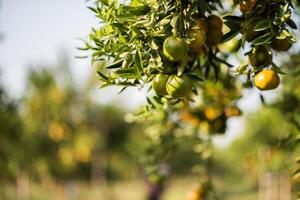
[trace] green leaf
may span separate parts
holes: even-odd
[[[270,22],[269,20],[270,19],[259,22],[254,28],[254,31],[258,31],[256,32],[261,31],[268,29],[270,25],[269,26]]]
[[[227,33],[222,37],[222,38],[220,42],[220,43],[224,43],[229,41],[233,38],[239,34],[239,31],[231,31]]]
[[[119,77],[124,78],[130,79],[137,78],[139,77],[136,75],[136,71],[134,67],[128,67],[130,68],[120,69],[115,72]]]
[[[135,86],[135,84],[127,81],[123,81],[125,82],[121,82],[116,85],[125,86]]]
[[[128,87],[122,87],[122,89],[117,93],[120,94]]]
[[[295,180],[299,180],[300,178],[300,169],[297,170],[297,171],[293,173],[293,179]]]
[[[87,8],[96,13],[98,13],[98,10],[92,7],[87,7]]]
[[[113,23],[111,24],[110,25],[115,28],[120,30],[121,31],[125,31],[129,29],[126,27],[121,23]]]
[[[112,69],[121,67],[124,60],[122,59],[123,60],[118,60],[111,64],[105,67],[108,69]]]
[[[136,54],[134,56],[134,61],[136,70],[138,73],[140,75],[142,71],[143,67],[143,62],[141,54],[139,49],[137,49]]]
[[[191,79],[197,81],[204,81],[204,78],[203,78],[198,75],[194,73],[187,73],[187,76]]]
[[[204,13],[206,11],[210,13],[211,13],[211,10],[209,4],[205,1],[207,0],[199,0],[198,8],[201,9],[202,12]]]
[[[172,19],[170,23],[170,24],[174,29],[176,27],[179,16],[177,15],[175,15]]]
[[[132,14],[136,16],[145,15],[151,10],[151,8],[147,6],[141,6],[137,7],[129,6],[124,6],[123,8],[128,11]]]
[[[295,22],[291,19],[289,19],[286,23],[293,29],[297,29],[297,26]]]
[[[99,71],[97,71],[97,73],[102,79],[107,80],[108,80],[108,77]]]
[[[134,74],[135,76],[135,72],[136,72],[134,67],[130,67],[128,68],[116,70],[116,74],[120,75],[123,74]]]
[[[230,21],[239,22],[243,22],[244,21],[244,17],[240,16],[229,15],[224,17],[223,16],[223,20]]]
[[[233,21],[226,21],[224,24],[232,31],[239,31],[243,28],[242,27],[240,24]]]
[[[281,70],[274,62],[271,62],[271,63],[273,70],[280,74],[286,75],[286,73]]]
[[[266,34],[256,38],[252,43],[252,45],[259,45],[268,44],[272,42],[273,37],[271,33],[268,33]]]
[[[147,97],[147,102],[151,105],[158,110],[163,106],[152,97]]]

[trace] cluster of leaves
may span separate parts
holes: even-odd
[[[19,145],[22,141],[22,134],[23,126],[20,115],[19,117],[17,104],[8,97],[5,91],[1,87],[0,92],[0,130],[1,140],[0,155],[1,159],[0,170],[0,178],[10,178],[15,176],[17,169],[21,164],[20,158],[24,155],[23,150]],[[10,154],[6,153],[10,151]]]
[[[171,75],[176,74],[181,75],[185,73],[197,84],[209,75],[211,68],[214,70],[216,78],[218,77],[219,67],[222,62],[230,66],[232,66],[224,60],[216,56],[218,49],[208,45],[200,55],[190,52],[188,61],[181,63],[175,63],[169,62],[163,54],[163,44],[166,38],[174,35],[185,39],[187,42],[193,39],[189,31],[196,23],[194,19],[195,15],[206,17],[211,15],[212,11],[222,6],[219,1],[206,1],[202,0],[186,1],[167,1],[163,0],[153,1],[136,1],[130,1],[129,5],[125,4],[97,2],[96,8],[91,8],[96,14],[101,21],[99,28],[93,30],[90,36],[90,41],[86,43],[86,47],[81,49],[93,51],[93,62],[97,63],[101,62],[105,62],[105,68],[98,69],[98,73],[101,83],[101,87],[112,85],[122,86],[122,90],[129,86],[136,86],[138,87],[149,86],[156,74],[163,73]]]
[[[53,178],[63,180],[73,178],[87,180],[91,178],[95,179],[120,177],[129,175],[122,172],[130,169],[134,170],[133,163],[129,168],[128,153],[125,149],[124,144],[129,136],[129,130],[132,126],[124,121],[122,109],[110,106],[101,106],[92,101],[90,94],[94,87],[93,83],[87,86],[82,90],[77,90],[67,63],[62,63],[53,70],[46,69],[31,71],[29,75],[25,94],[20,102],[13,102],[1,88],[0,93],[0,134],[2,138],[0,142],[0,172],[0,177],[1,181],[12,180],[22,175],[29,176],[34,181],[44,180],[44,178]],[[107,157],[118,154],[114,157],[121,164],[121,168],[114,163],[106,162]],[[102,159],[94,159],[99,156]],[[95,169],[95,166],[100,166]]]
[[[223,41],[228,41],[240,34],[242,35],[241,40],[241,46],[244,48],[248,41],[251,47],[251,51],[244,54],[249,56],[250,63],[241,65],[237,70],[237,74],[248,74],[249,80],[251,75],[256,75],[254,74],[267,67],[271,67],[275,72],[284,74],[276,64],[272,60],[272,51],[287,51],[296,40],[292,33],[291,29],[297,29],[296,23],[291,18],[293,5],[292,1],[278,0],[260,1],[256,0],[250,1],[242,1],[236,0],[235,3],[239,5],[242,15],[237,16],[235,15],[228,15],[223,18],[226,25],[230,30],[227,34],[224,35]],[[251,52],[253,49],[263,46],[269,54],[269,58],[265,58],[266,62],[256,65],[255,62],[251,62]]]
[[[240,46],[236,44],[235,52],[242,46],[246,50],[245,45],[248,40],[252,50],[245,53],[249,58],[249,63],[242,65],[236,69],[237,74],[247,74],[247,81],[252,82],[251,77],[263,69],[270,67],[278,73],[283,73],[280,69],[272,60],[272,48],[276,51],[287,51],[296,40],[289,28],[296,29],[296,23],[291,19],[293,2],[284,0],[254,1],[235,1],[230,6],[229,10],[224,8],[221,1],[216,0],[206,1],[202,0],[184,1],[174,0],[170,1],[160,0],[136,0],[122,3],[115,1],[97,1],[96,6],[90,8],[100,20],[99,27],[93,29],[88,40],[82,50],[92,50],[92,62],[96,67],[102,87],[114,85],[122,87],[120,92],[131,86],[142,88],[146,86],[151,90],[157,75],[162,74],[169,76],[177,75],[181,77],[186,74],[192,83],[186,85],[196,95],[206,81],[212,78],[219,79],[220,65],[233,66],[226,61],[231,55],[226,52],[222,52],[222,45],[217,42],[212,45],[206,37],[207,43],[193,50],[193,42],[197,41],[199,33],[193,29],[208,29],[207,38],[211,35],[215,38],[216,27],[220,25],[216,22],[210,26],[202,27],[197,20],[207,20],[215,12],[227,13],[223,19],[226,26],[223,32],[227,32],[223,37],[220,42],[225,44],[238,35],[242,35]],[[188,44],[192,44],[189,49],[187,58],[182,61],[173,62],[166,56],[164,43],[171,35],[183,39]],[[165,100],[172,104],[176,104],[184,98],[191,100],[189,95],[176,96],[161,94],[154,88],[157,95],[147,100],[159,104]],[[175,82],[171,82],[169,77],[169,82],[158,83],[165,86],[159,86],[174,89]],[[243,15],[232,15],[228,13],[235,13],[238,7]],[[210,75],[212,70],[215,76]],[[230,3],[226,2],[225,7]]]

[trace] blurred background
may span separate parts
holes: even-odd
[[[96,74],[89,59],[79,59],[75,57],[86,54],[76,49],[88,35],[91,28],[97,24],[97,20],[87,7],[90,3],[80,0],[49,1],[39,0],[2,0],[0,6],[0,122],[0,199],[39,200],[56,199],[60,200],[73,199],[81,199],[136,200],[145,199],[150,186],[144,178],[153,172],[144,168],[145,156],[151,154],[148,147],[152,145],[145,133],[150,127],[145,123],[128,123],[129,113],[146,103],[145,92],[131,88],[118,95],[118,88],[99,89]],[[299,73],[295,66],[300,67],[299,45],[295,45],[289,53],[294,55],[277,57],[277,61],[292,69],[291,75],[285,78],[284,84],[277,90],[263,93],[264,101],[270,106],[263,106],[259,91],[255,89],[246,89],[242,91],[243,97],[237,102],[244,115],[227,120],[226,134],[213,137],[214,146],[212,159],[215,165],[210,169],[216,188],[216,192],[224,199],[267,199],[264,195],[282,195],[282,199],[291,199],[299,189],[290,179],[291,170],[290,166],[299,154],[299,147],[295,148],[288,142],[290,135],[299,133],[299,127],[297,123],[300,97]],[[159,168],[166,180],[162,200],[185,199],[186,195],[198,183],[198,177],[194,174],[200,170],[203,154],[203,146],[195,145],[192,137],[183,141],[178,140],[175,156],[166,163],[160,163]],[[189,132],[182,128],[181,135]]]

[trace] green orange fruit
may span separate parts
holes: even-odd
[[[170,36],[164,41],[163,48],[163,53],[167,59],[173,62],[179,62],[185,60],[187,56],[188,51],[188,47],[184,39],[174,36]]]
[[[206,40],[206,34],[203,30],[199,29],[195,29],[197,28],[190,30],[190,35],[192,38],[192,40],[188,42],[190,43],[188,44],[190,48],[191,49],[196,52],[200,52],[202,48],[201,48],[204,44]]]
[[[179,98],[187,96],[191,91],[192,89],[193,83],[191,79],[188,76],[184,75],[180,77],[176,75],[171,75],[173,76],[170,76],[167,82],[166,89],[168,94],[175,98]]]
[[[152,82],[152,86],[157,95],[163,96],[168,94],[166,89],[166,85],[169,78],[169,76],[164,74],[157,74],[154,78]]]
[[[212,30],[208,30],[206,37],[206,42],[207,44],[212,46],[217,45],[219,44],[223,36],[223,33],[221,29],[210,29]]]
[[[254,67],[262,67],[266,66],[270,64],[272,60],[272,53],[267,47],[263,46],[255,46],[251,51],[249,55],[249,60],[250,64]]]
[[[272,49],[273,49],[280,52],[281,51],[287,51],[292,47],[292,43],[290,42],[288,38],[284,38],[286,39],[275,39],[272,43],[271,45]]]
[[[208,31],[213,29],[217,29],[221,30],[223,25],[223,21],[222,20],[219,16],[213,15],[209,16],[207,19],[207,23]]]
[[[206,33],[208,31],[207,22],[202,18],[196,18],[195,20],[196,24],[196,28],[197,26],[198,28]]]

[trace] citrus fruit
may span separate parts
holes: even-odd
[[[258,89],[263,90],[270,90],[274,89],[278,87],[280,82],[280,79],[278,75],[275,71],[270,69],[265,69],[267,70],[263,70],[257,74],[255,76],[254,80],[254,84]]]
[[[276,50],[277,51],[287,51],[292,47],[292,43],[287,39],[289,38],[284,38],[286,39],[275,39],[272,43],[271,45],[272,49]]]
[[[192,81],[188,76],[184,75],[181,77],[180,77],[176,75],[173,75],[168,78],[166,89],[168,94],[175,98],[179,98],[184,97],[187,95],[188,95],[192,88]]]
[[[186,43],[182,38],[174,36],[170,36],[164,41],[163,48],[163,53],[168,60],[175,62],[179,62],[184,60],[185,59],[186,59],[188,51],[188,47]]]
[[[157,74],[154,78],[152,82],[152,86],[155,91],[157,95],[163,96],[168,94],[166,88],[166,86],[169,76],[164,74]]]
[[[262,67],[266,66],[270,64],[272,59],[272,53],[269,49],[264,46],[257,46],[252,49],[249,55],[249,60],[250,64],[254,67]]]

